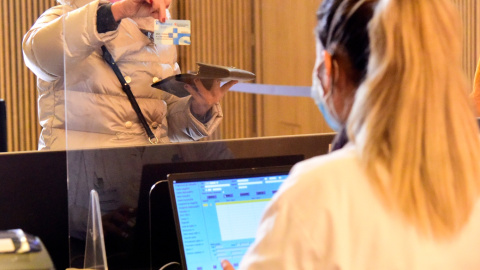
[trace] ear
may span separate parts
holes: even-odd
[[[324,71],[324,76],[322,77],[324,85],[323,84],[324,93],[325,97],[329,93],[331,86],[330,88],[332,78],[333,66],[333,62],[331,54],[327,51],[323,49],[323,57],[325,72]]]
[[[332,57],[330,53],[328,51],[324,50],[323,52],[324,62],[326,74],[329,77],[331,77],[333,64],[332,61]]]

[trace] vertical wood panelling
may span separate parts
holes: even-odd
[[[196,70],[196,62],[202,62],[214,64],[232,66],[249,70],[253,70],[253,59],[252,50],[253,42],[251,5],[254,1],[234,0],[187,0],[178,2],[178,18],[192,20],[192,46],[179,46],[179,63],[183,72]],[[224,120],[219,129],[210,139],[242,138],[256,136],[253,111],[254,95],[234,92],[229,92],[221,102],[224,115]]]
[[[452,0],[456,5],[458,9],[462,19],[463,29],[462,33],[463,35],[463,50],[462,61],[463,67],[469,81],[473,84],[474,77],[476,66],[480,56],[480,52],[479,48],[480,44],[479,35],[480,27],[479,23],[480,5],[477,0]]]
[[[262,60],[269,49],[265,48],[266,34],[261,22],[277,4],[271,1],[267,6],[264,1],[225,0],[179,0],[174,2],[174,18],[192,20],[192,45],[179,47],[179,63],[183,72],[196,70],[196,62],[203,62],[234,66],[254,71],[259,82],[267,82],[271,79],[264,76],[273,68]],[[11,1],[5,0],[0,2],[0,98],[5,99],[7,107],[8,151],[36,150],[40,129],[37,117],[37,102],[36,77],[24,66],[21,44],[23,36],[43,11],[54,5],[56,0],[19,0]],[[262,135],[269,135],[265,131],[265,122],[272,119],[265,119],[265,112],[260,108],[268,103],[263,96],[229,92],[222,102],[225,118],[214,138],[241,138]],[[480,3],[476,0],[452,0],[457,6],[462,17],[464,42],[462,61],[464,69],[470,81],[473,81],[475,69],[480,56],[480,16]],[[276,37],[270,35],[267,39],[276,38],[286,38],[286,36]],[[288,72],[297,76],[296,72]]]
[[[281,5],[277,5],[277,1],[271,0],[255,1],[256,53],[256,67],[257,81],[264,83],[292,85],[309,85],[309,76],[313,61],[308,62],[315,57],[313,48],[308,48],[304,45],[313,45],[313,40],[308,40],[314,25],[306,21],[318,5],[315,1],[303,1],[302,5],[298,5],[298,1],[292,0],[283,0]],[[261,122],[256,125],[260,135],[286,135],[310,132],[326,132],[330,129],[324,122],[322,117],[314,107],[311,101],[306,99],[302,101],[298,99],[279,97],[263,96],[257,100],[257,111]],[[479,25],[480,4],[478,0],[452,0],[457,4],[463,21],[463,34],[464,38],[462,59],[463,67],[468,78],[472,83],[477,62],[480,56]],[[297,18],[293,21],[283,19],[287,17]],[[273,68],[272,65],[281,66],[282,70]],[[283,117],[278,117],[280,111]]]
[[[313,0],[303,1],[300,6],[296,0],[283,0],[280,6],[276,0],[255,1],[255,30],[256,38],[255,63],[258,82],[266,84],[301,86],[311,86],[311,76],[315,58],[315,50],[313,30],[316,23],[315,10],[319,7],[320,0]],[[260,136],[293,135],[326,132],[331,132],[311,98],[305,97],[293,97],[264,95],[256,102],[257,126]],[[295,18],[295,20],[289,20],[284,18]]]
[[[37,116],[37,103],[36,78],[28,69],[23,62],[22,45],[23,36],[26,32],[33,24],[36,19],[47,9],[55,4],[55,0],[23,0],[21,1],[2,1],[0,11],[0,37],[2,37],[0,43],[0,98],[5,100],[7,108],[7,123],[8,151],[17,151],[34,150],[37,148],[38,138],[40,129]]]
[[[252,13],[255,15],[253,17],[254,21],[253,28],[255,40],[254,47],[254,64],[256,73],[256,77],[258,82],[264,82],[263,75],[263,61],[261,61],[262,57],[263,48],[262,35],[262,14],[261,1],[254,1],[253,9]],[[264,95],[259,95],[256,99],[253,105],[255,113],[256,118],[255,125],[256,130],[259,135],[265,134],[264,121],[265,117],[262,108],[264,101]]]
[[[8,1],[3,1],[0,5],[0,37],[4,37],[0,39],[0,99],[6,99],[6,83],[7,63],[5,55],[6,47],[7,43],[6,42],[7,38],[5,38],[5,34],[9,32],[5,29],[8,29],[7,17],[5,15],[5,8]],[[10,148],[8,144],[7,142],[7,147]],[[7,123],[7,129],[8,127],[8,121]]]

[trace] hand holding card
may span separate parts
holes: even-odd
[[[113,14],[114,18],[117,22],[124,18],[143,17],[152,17],[165,23],[167,16],[167,10],[171,4],[171,0],[110,0],[113,4],[111,9]]]

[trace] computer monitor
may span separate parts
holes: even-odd
[[[238,267],[241,260],[249,247],[255,240],[255,236],[263,214],[273,197],[287,177],[292,166],[275,166],[267,167],[187,173],[172,174],[168,176],[168,180],[180,250],[182,270],[211,269],[221,269],[221,261],[226,259],[232,263],[234,267]]]
[[[142,177],[142,182],[139,199],[139,206],[137,216],[137,235],[139,256],[150,254],[150,258],[152,269],[157,269],[169,262],[174,261],[180,261],[180,257],[173,213],[171,205],[171,198],[167,182],[161,180],[166,180],[168,174],[181,173],[197,173],[207,171],[220,171],[236,169],[269,167],[276,166],[292,165],[304,159],[303,155],[289,155],[287,156],[282,156],[251,158],[245,158],[221,160],[176,163],[166,164],[155,164],[144,166]],[[149,242],[150,250],[145,253],[145,241]],[[149,220],[149,224],[143,221]]]

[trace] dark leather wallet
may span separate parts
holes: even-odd
[[[190,95],[188,91],[184,88],[184,84],[190,84],[195,88],[193,80],[198,77],[207,89],[210,89],[213,83],[213,80],[218,79],[222,81],[232,81],[230,80],[246,81],[255,80],[255,74],[251,72],[233,67],[214,65],[197,62],[198,68],[198,73],[187,73],[174,75],[166,78],[151,85],[153,87],[167,92],[179,97],[182,97]]]

